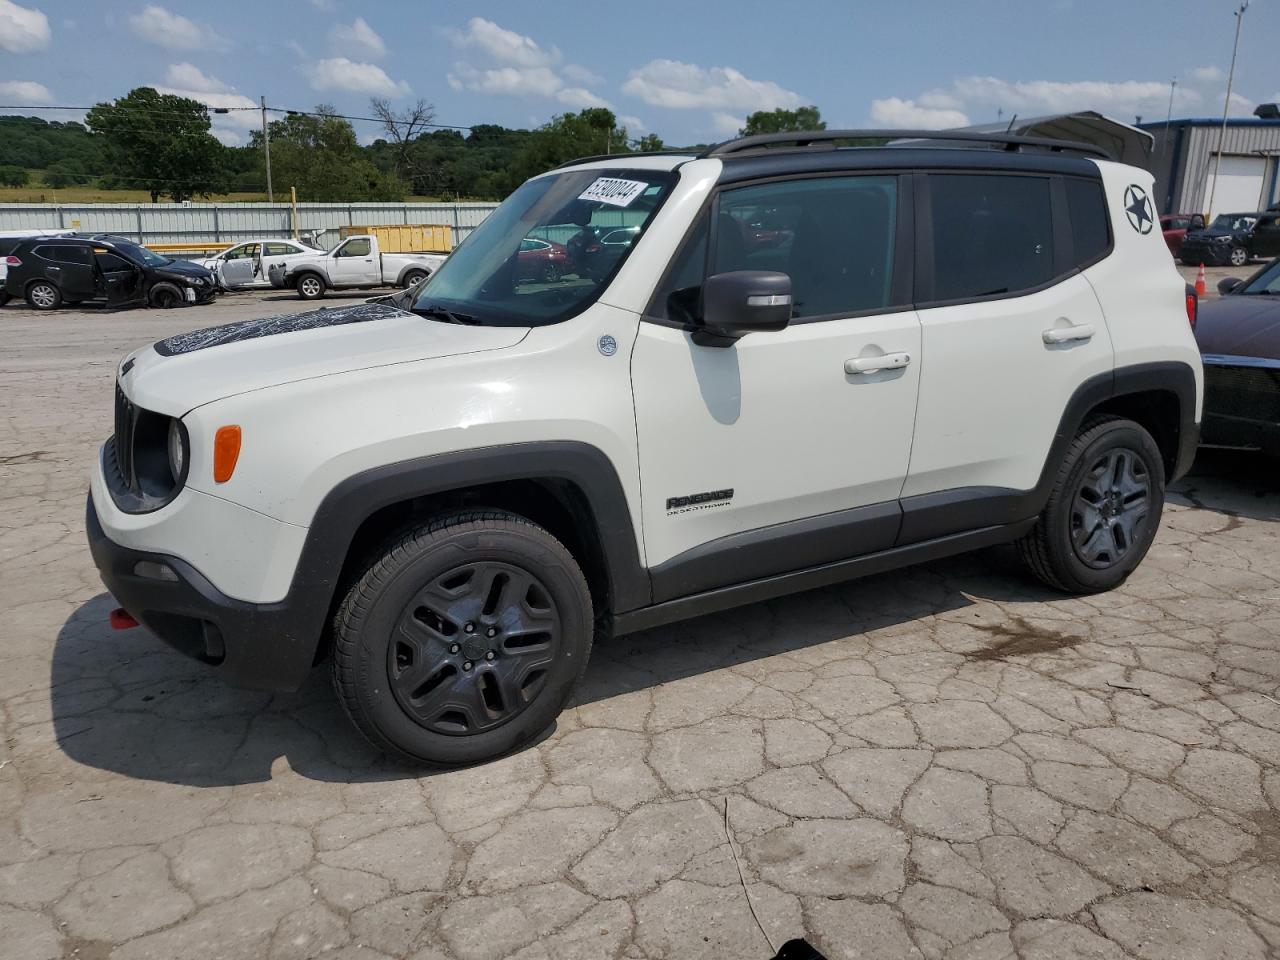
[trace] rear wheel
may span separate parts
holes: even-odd
[[[592,640],[592,603],[582,572],[566,548],[543,529],[513,514],[485,511],[446,515],[406,531],[353,585],[336,614],[333,677],[339,699],[352,721],[376,747],[409,762],[432,765],[466,764],[496,757],[528,743],[551,725],[585,670]]]
[[[296,292],[301,299],[308,300],[318,299],[324,296],[325,290],[325,282],[316,274],[305,274],[296,281]]]
[[[1229,257],[1231,265],[1235,267],[1242,267],[1246,265],[1249,259],[1248,251],[1243,247],[1236,246],[1231,249]]]
[[[25,298],[30,307],[37,310],[53,310],[62,304],[62,296],[58,287],[50,282],[41,280],[27,286]]]
[[[404,277],[403,282],[404,289],[410,288],[428,276],[427,272],[418,270],[408,272]]]
[[[1071,444],[1047,503],[1034,528],[1019,544],[1023,558],[1033,573],[1049,586],[1071,593],[1087,594],[1109,590],[1121,585],[1146,554],[1157,532],[1163,509],[1165,480],[1162,454],[1152,437],[1140,424],[1118,417],[1108,417],[1090,422]]]
[[[541,278],[543,282],[551,283],[559,281],[561,277],[561,270],[558,264],[549,260],[543,266],[541,272]]]
[[[0,307],[4,306],[10,301],[11,297],[9,294],[2,289],[0,289]]]

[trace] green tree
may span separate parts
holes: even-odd
[[[333,106],[321,104],[311,113],[294,113],[270,124],[271,153],[273,182],[278,192],[296,186],[300,198],[309,201],[402,200],[407,192],[405,184],[389,171],[380,169],[361,146],[350,123],[336,115]],[[252,134],[251,149],[262,151],[260,133]]]
[[[631,152],[625,127],[620,127],[613,112],[605,108],[587,108],[577,114],[568,113],[554,117],[550,122],[532,132],[516,157],[507,180],[508,192],[530,177],[578,157],[603,154]]]
[[[636,147],[639,152],[652,152],[661,151],[665,149],[664,141],[655,133],[649,133],[639,139],[636,144]]]
[[[29,175],[25,169],[15,166],[0,166],[0,185],[11,187],[21,187],[26,186],[29,180]]]
[[[195,100],[161,93],[150,87],[139,87],[113,102],[99,103],[88,112],[86,120],[89,130],[103,140],[113,172],[126,184],[149,191],[154,204],[162,194],[180,202],[196,196],[206,196],[223,188],[223,146],[210,132],[210,122],[207,108]]]
[[[826,129],[826,122],[821,120],[819,107],[812,105],[790,110],[780,108],[770,111],[756,111],[748,116],[745,127],[739,131],[741,136],[786,132],[800,132]]]
[[[78,160],[71,159],[57,161],[49,165],[43,174],[43,180],[48,187],[55,189],[61,189],[74,186],[83,186],[93,178],[87,174]],[[106,189],[128,188],[128,184],[108,184]]]

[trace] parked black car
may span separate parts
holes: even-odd
[[[1264,212],[1218,214],[1205,230],[1188,233],[1179,252],[1179,258],[1186,266],[1209,265],[1221,265],[1244,266],[1250,259],[1280,256],[1280,213]]]
[[[171,260],[125,238],[108,235],[34,237],[22,241],[6,256],[7,274],[4,291],[12,298],[23,297],[33,309],[47,310],[84,301],[103,301],[114,306],[144,303],[161,308],[211,301],[217,294],[216,278],[210,270],[186,260]]]
[[[1232,277],[1219,282],[1220,299],[1201,303],[1195,330],[1204,365],[1205,382],[1202,444],[1261,450],[1273,455],[1280,454],[1280,259],[1275,259],[1244,281]]]

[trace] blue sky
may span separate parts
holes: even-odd
[[[676,144],[724,139],[754,110],[817,103],[830,126],[948,126],[1077,109],[1094,108],[1126,121],[1164,119],[1172,76],[1178,77],[1174,116],[1220,116],[1234,28],[1232,0],[963,0],[820,0],[788,2],[655,0],[639,3],[500,2],[446,3],[429,0],[247,0],[84,3],[67,0],[0,0],[0,105],[88,105],[145,84],[221,106],[254,106],[262,93],[271,105],[305,110],[323,101],[346,113],[367,116],[369,96],[388,96],[397,106],[426,99],[440,123],[534,126],[565,110],[607,104],[622,118],[632,136],[651,131]],[[1257,102],[1280,100],[1275,38],[1280,37],[1280,0],[1254,0],[1245,16],[1231,112],[1248,116]],[[246,111],[217,117],[216,132],[227,143],[243,142],[258,116]],[[374,123],[356,125],[366,142],[378,134]]]

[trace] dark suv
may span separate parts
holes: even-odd
[[[1280,256],[1280,213],[1269,212],[1227,213],[1217,215],[1207,228],[1187,234],[1178,255],[1183,265],[1194,266],[1201,264],[1243,266],[1251,259]]]
[[[209,270],[189,261],[169,259],[125,238],[99,234],[91,237],[69,236],[33,237],[19,242],[5,258],[8,271],[4,289],[9,298],[23,297],[36,310],[53,310],[60,306],[85,301],[104,301],[111,305],[146,303],[160,308],[211,301],[217,294],[216,278]]]

